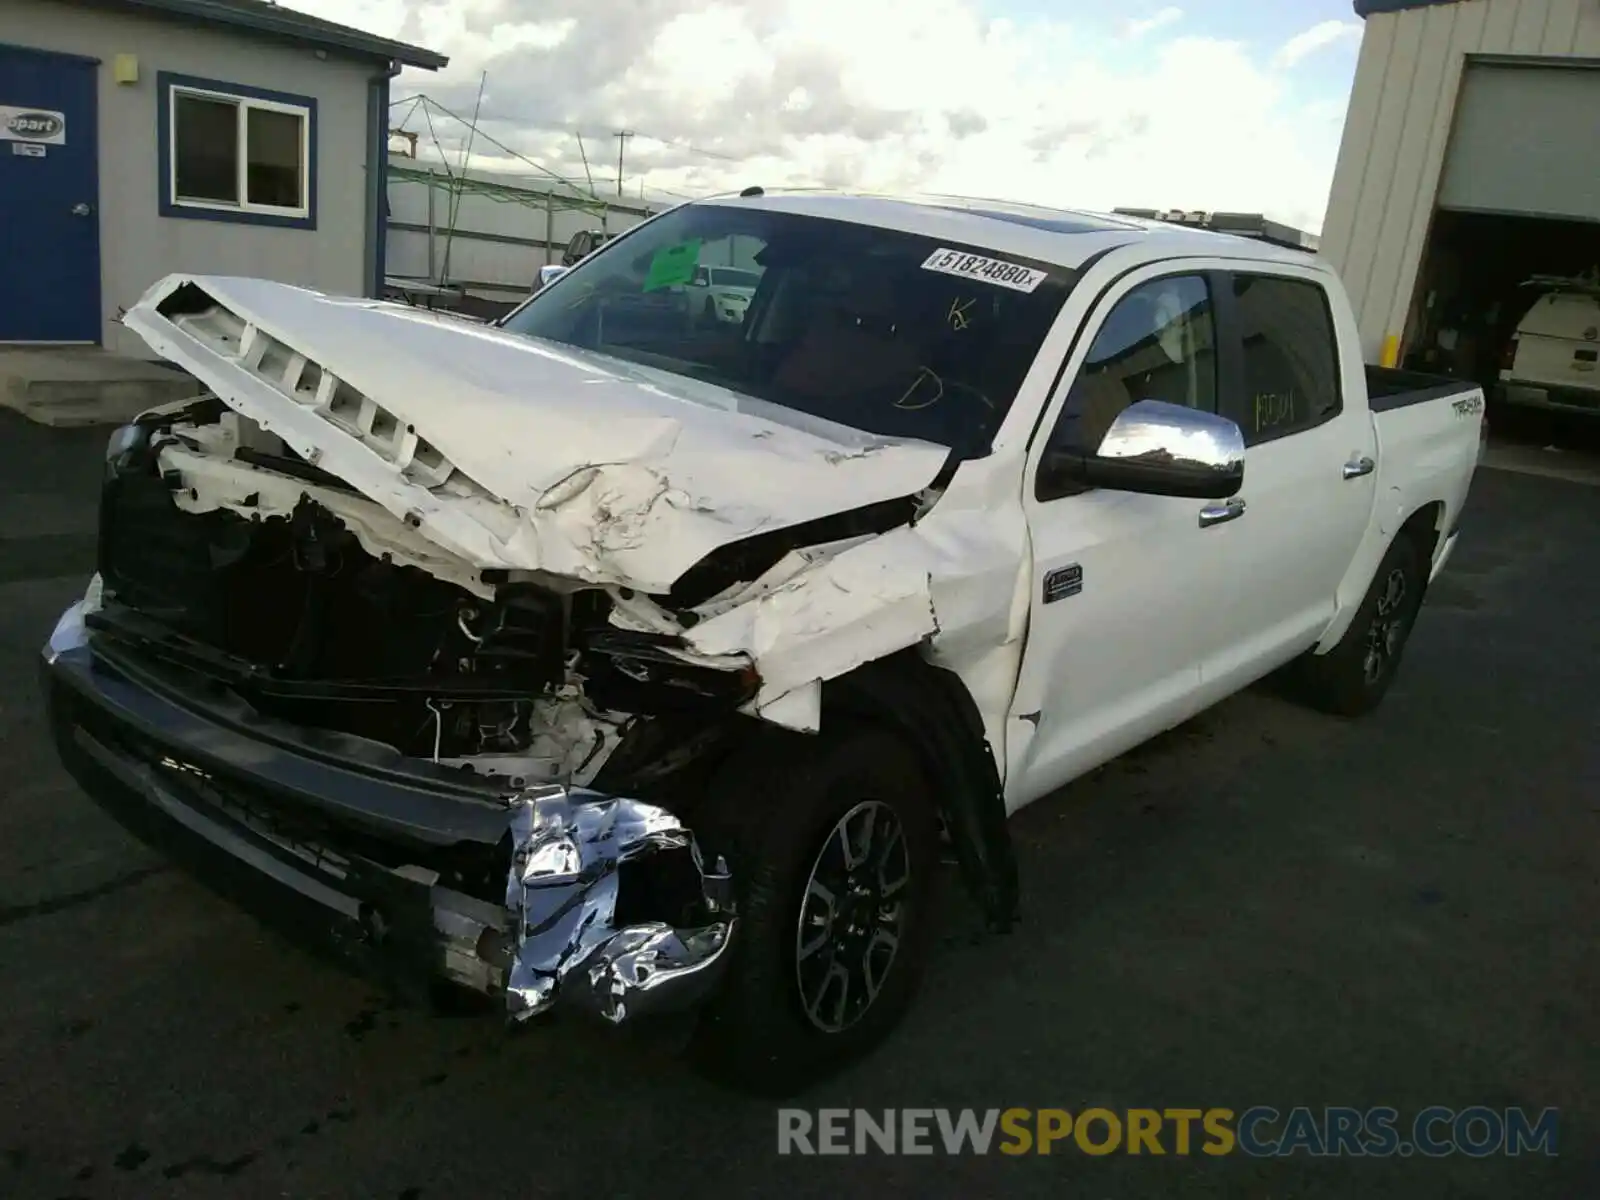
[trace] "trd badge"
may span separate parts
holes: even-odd
[[[1076,595],[1082,590],[1083,571],[1080,565],[1073,564],[1047,573],[1043,582],[1043,603],[1047,604]]]

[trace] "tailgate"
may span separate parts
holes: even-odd
[[[1600,339],[1583,339],[1554,337],[1535,334],[1520,336],[1512,368],[1502,376],[1509,382],[1529,383],[1560,387],[1600,390]]]

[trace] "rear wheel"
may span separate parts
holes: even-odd
[[[1341,640],[1325,655],[1309,655],[1299,663],[1296,682],[1301,695],[1316,708],[1339,715],[1356,716],[1371,711],[1381,702],[1399,669],[1405,647],[1423,599],[1428,576],[1422,554],[1411,536],[1402,532],[1391,544],[1353,621]]]
[[[895,1026],[915,992],[927,951],[932,883],[938,868],[937,825],[928,787],[916,756],[896,738],[871,728],[839,735],[767,741],[726,764],[695,824],[697,836],[709,851],[726,854],[739,898],[739,922],[727,983],[702,1016],[692,1050],[700,1070],[733,1086],[770,1095],[784,1095],[870,1051]]]

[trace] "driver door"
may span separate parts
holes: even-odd
[[[1231,584],[1215,560],[1215,510],[1203,526],[1199,515],[1207,501],[1094,489],[1056,482],[1039,469],[1048,449],[1063,447],[1092,453],[1117,415],[1135,400],[1153,399],[1209,412],[1217,411],[1217,332],[1209,277],[1203,272],[1173,274],[1169,265],[1132,274],[1108,291],[1091,315],[1034,446],[1024,481],[1024,508],[1032,541],[1031,620],[1018,685],[1007,728],[1007,806],[1014,810],[1193,714],[1201,692],[1203,663],[1216,649],[1215,609],[1229,602]]]

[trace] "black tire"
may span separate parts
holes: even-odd
[[[695,820],[696,834],[709,854],[725,854],[735,882],[739,920],[727,980],[702,1015],[691,1045],[691,1060],[702,1073],[741,1090],[769,1096],[786,1096],[871,1051],[898,1023],[918,987],[929,944],[934,877],[939,870],[938,827],[930,790],[915,752],[881,729],[859,726],[835,735],[761,737],[723,766]],[[853,812],[848,835],[860,848],[867,813],[879,840],[853,876],[867,892],[854,902],[865,915],[854,925],[841,910],[808,896],[814,873],[827,886],[844,858],[838,825]],[[855,931],[880,920],[897,941],[887,958],[881,934]],[[873,993],[856,961],[864,946],[875,969],[877,988]],[[869,999],[858,1013],[846,1001],[852,988]],[[884,834],[897,824],[901,835],[898,852]],[[903,860],[906,881],[893,887]],[[849,976],[843,985],[836,981],[840,968]]]
[[[1427,567],[1420,549],[1409,533],[1398,534],[1383,558],[1355,616],[1341,640],[1324,655],[1308,655],[1299,662],[1295,677],[1296,691],[1310,706],[1335,715],[1355,717],[1372,711],[1382,701],[1400,667],[1404,649],[1422,603],[1427,583]]]

